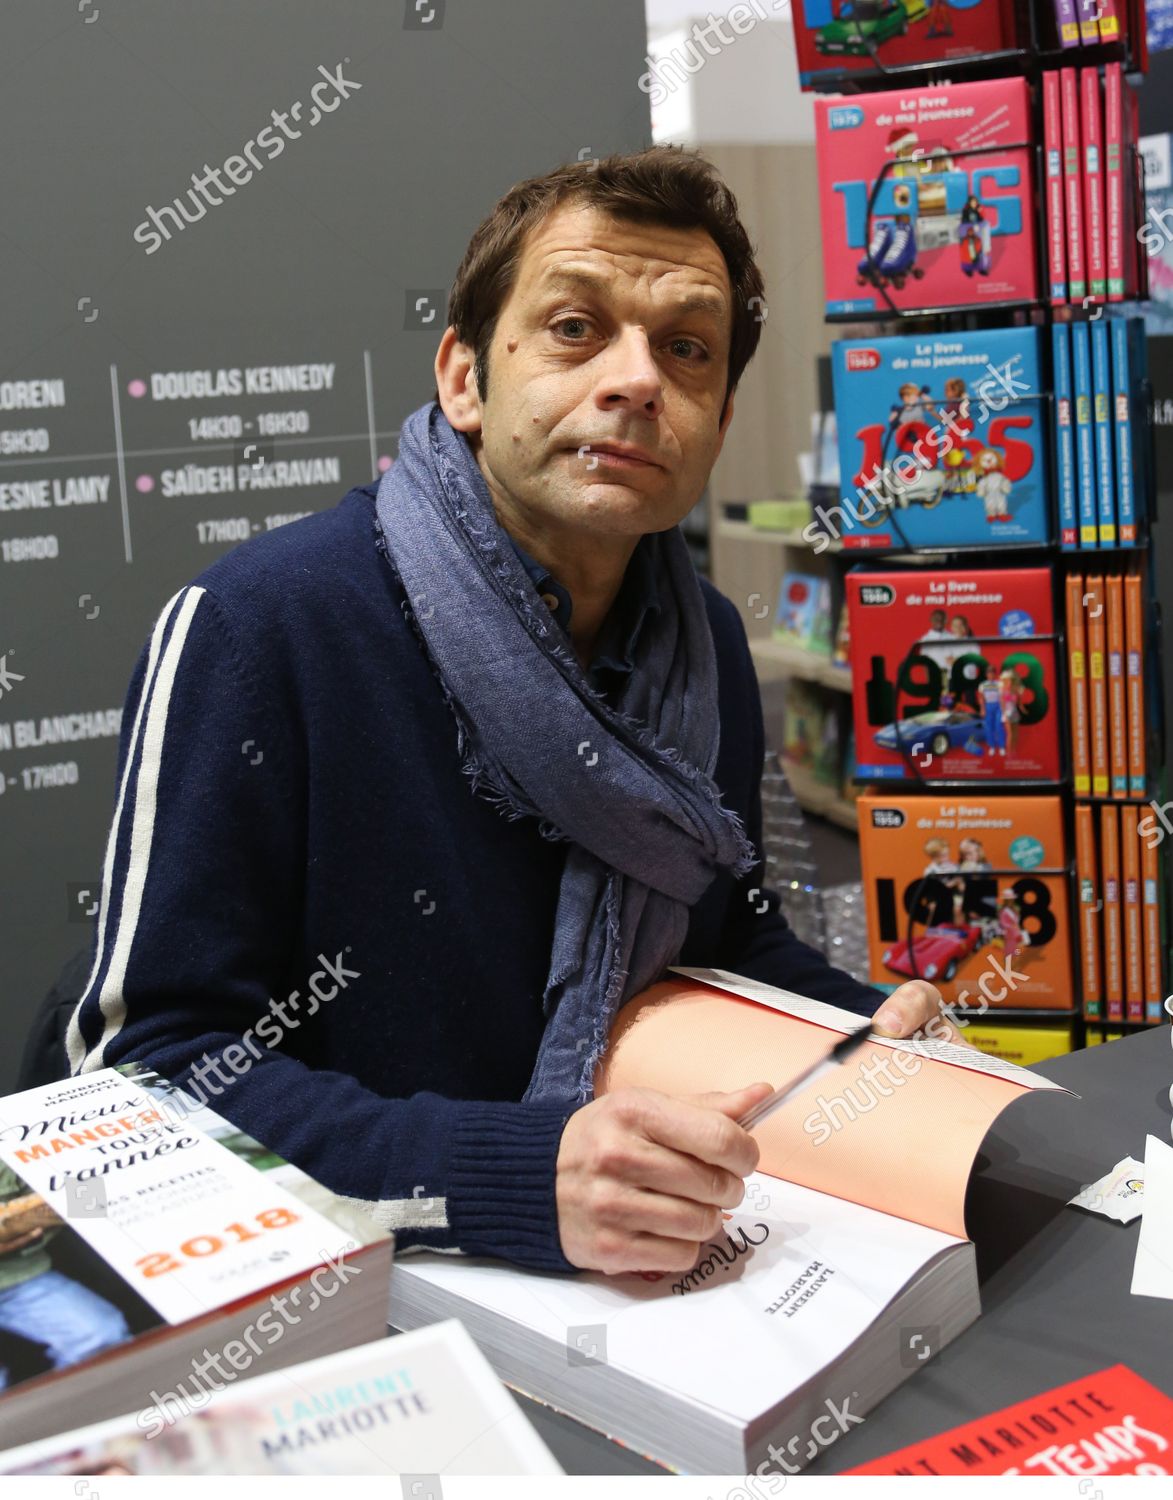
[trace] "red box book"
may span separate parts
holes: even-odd
[[[859,567],[846,576],[852,661],[854,721],[858,775],[880,781],[941,781],[1058,780],[1061,762],[1055,642],[1050,571],[1046,568],[876,571]]]
[[[883,68],[940,60],[948,61],[1011,47],[1015,42],[1012,5],[1006,0],[970,0],[952,4],[949,0],[795,0],[792,13],[801,87],[809,88],[828,75],[842,72],[877,73]]]
[[[1026,80],[1019,77],[845,96],[821,96],[815,100],[826,306],[827,315],[865,314],[900,309],[989,306],[1035,301],[1039,293],[1036,259],[1031,111]]]

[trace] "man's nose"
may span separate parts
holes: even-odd
[[[628,406],[650,416],[658,416],[664,405],[661,376],[644,328],[633,326],[624,329],[604,354],[601,376],[597,389],[597,403],[606,408]]]

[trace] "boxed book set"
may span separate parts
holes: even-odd
[[[1057,662],[1050,573],[1047,568],[964,570],[878,570],[862,567],[850,571],[846,580],[852,650],[854,728],[859,775],[872,780],[928,782],[1058,781],[1061,773],[1060,719],[1056,689]]]
[[[858,95],[818,97],[815,101],[826,312],[830,316],[865,316],[895,310],[1007,305],[1034,301],[1038,295],[1033,179],[1034,145],[1028,84],[1020,77]]]
[[[938,332],[836,341],[831,348],[840,458],[841,514],[836,520],[845,548],[986,547],[1003,543],[1040,544],[1050,540],[1049,427],[1039,329],[1026,327],[964,332]]]

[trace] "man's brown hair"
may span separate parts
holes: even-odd
[[[749,239],[738,215],[736,199],[715,168],[695,150],[663,143],[631,153],[564,164],[545,174],[518,183],[503,196],[473,234],[450,290],[447,318],[461,342],[475,350],[474,372],[482,401],[488,397],[488,351],[501,309],[515,283],[525,236],[565,202],[587,205],[629,222],[706,230],[721,251],[731,280],[733,317],[726,386],[721,414],[758,344],[765,312],[763,280]]]

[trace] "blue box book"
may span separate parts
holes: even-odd
[[[1028,327],[836,341],[831,348],[841,467],[841,504],[825,518],[847,548],[874,550],[1043,543],[1049,541],[1047,403],[1041,399],[1040,330]]]

